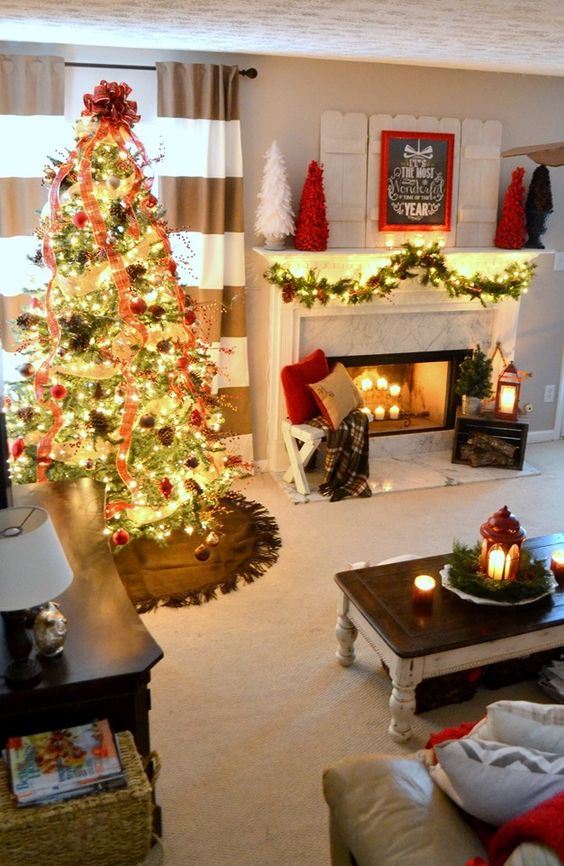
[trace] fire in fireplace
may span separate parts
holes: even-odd
[[[460,363],[470,353],[471,349],[338,357],[330,358],[330,362],[340,362],[344,365],[363,397],[365,405],[375,417],[370,426],[370,436],[399,434],[454,429],[457,401],[454,388]]]

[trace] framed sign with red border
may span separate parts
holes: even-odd
[[[379,230],[384,231],[449,231],[451,227],[451,207],[453,172],[454,135],[450,133],[395,131],[384,130],[381,134],[381,162],[379,216]]]

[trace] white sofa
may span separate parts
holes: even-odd
[[[323,781],[325,798],[329,806],[332,866],[447,866],[464,866],[469,859],[478,856],[488,859],[479,839],[463,818],[459,810],[433,782],[426,767],[419,756],[400,758],[370,755],[359,755],[344,759],[325,772]],[[561,866],[559,859],[545,846],[527,843],[517,847],[504,866]]]

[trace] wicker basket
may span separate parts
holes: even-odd
[[[125,732],[117,734],[128,787],[109,792],[103,792],[57,803],[25,807],[16,807],[11,793],[7,769],[0,759],[0,866],[29,866],[30,862],[42,866],[138,866],[148,854],[151,843],[153,803],[151,786],[144,771],[131,734]]]

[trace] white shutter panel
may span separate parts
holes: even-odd
[[[448,247],[456,245],[456,222],[460,143],[460,121],[455,118],[417,117],[410,115],[392,115],[377,114],[369,118],[368,168],[367,193],[366,247],[384,247],[389,239],[396,246],[408,240],[412,240],[417,230],[406,232],[399,231],[391,232],[379,232],[378,227],[380,184],[381,150],[381,131],[385,130],[453,133],[455,137],[454,147],[451,216],[451,229],[450,233],[429,231],[421,232],[427,241],[442,238]]]
[[[367,116],[359,113],[342,114],[336,111],[327,111],[322,114],[321,121],[320,159],[324,166],[324,183],[330,232],[328,244],[329,248],[358,248],[364,246],[365,228],[367,125]]]
[[[462,122],[458,216],[457,247],[491,247],[494,241],[497,219],[502,124],[498,121],[483,121],[475,119],[467,119]]]

